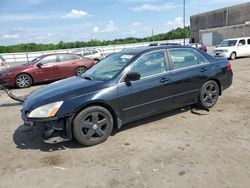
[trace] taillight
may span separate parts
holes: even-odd
[[[232,69],[231,64],[232,63],[228,62],[227,71],[231,71]]]

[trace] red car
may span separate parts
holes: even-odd
[[[15,86],[19,88],[25,88],[30,86],[34,83],[57,80],[81,74],[94,65],[94,60],[92,59],[86,58],[76,55],[64,53],[58,54],[52,54],[44,55],[40,56],[25,64],[1,70],[0,73],[0,84],[3,84],[7,86],[13,87]]]

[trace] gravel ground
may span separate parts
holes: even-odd
[[[245,188],[250,187],[250,58],[243,58],[231,62],[234,72],[234,79],[233,86],[224,92],[215,107],[208,112],[202,112],[198,114],[193,114],[190,107],[176,110],[125,125],[121,130],[113,134],[105,143],[92,147],[84,148],[75,141],[66,142],[54,145],[44,144],[36,132],[27,130],[23,127],[20,115],[21,105],[11,100],[2,92],[0,99],[0,126],[1,130],[0,143],[0,187],[17,187],[21,188],[48,187],[105,187],[110,188],[115,187],[168,187],[181,188],[185,187],[238,188]],[[12,91],[18,95],[22,95],[42,86],[35,86],[31,88]]]

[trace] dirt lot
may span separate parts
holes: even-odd
[[[38,135],[34,132],[27,131],[22,125],[20,114],[21,106],[2,93],[0,99],[0,126],[1,130],[0,143],[0,187],[27,187],[105,187],[109,188],[116,187],[181,187],[202,187],[221,188],[225,187],[244,188],[250,187],[250,58],[236,60],[232,62],[234,73],[234,82],[232,87],[224,92],[217,104],[210,112],[199,115],[192,114],[190,108],[180,109],[126,125],[104,143],[93,147],[85,148],[81,147],[76,141],[72,141],[55,145],[50,145],[43,143]],[[14,93],[20,95],[27,93],[41,86],[37,86],[24,90],[15,90]]]

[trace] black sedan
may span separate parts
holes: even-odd
[[[91,146],[105,141],[111,133],[114,127],[119,128],[126,123],[145,117],[184,106],[197,103],[203,108],[207,109],[213,107],[224,90],[231,86],[233,75],[230,64],[227,59],[217,59],[200,50],[191,47],[177,46],[160,46],[125,50],[119,53],[112,54],[104,59],[81,75],[70,78],[50,84],[30,94],[23,105],[22,116],[25,125],[30,126],[44,126],[43,136],[46,142],[68,140],[75,137],[78,142],[85,146]]]

